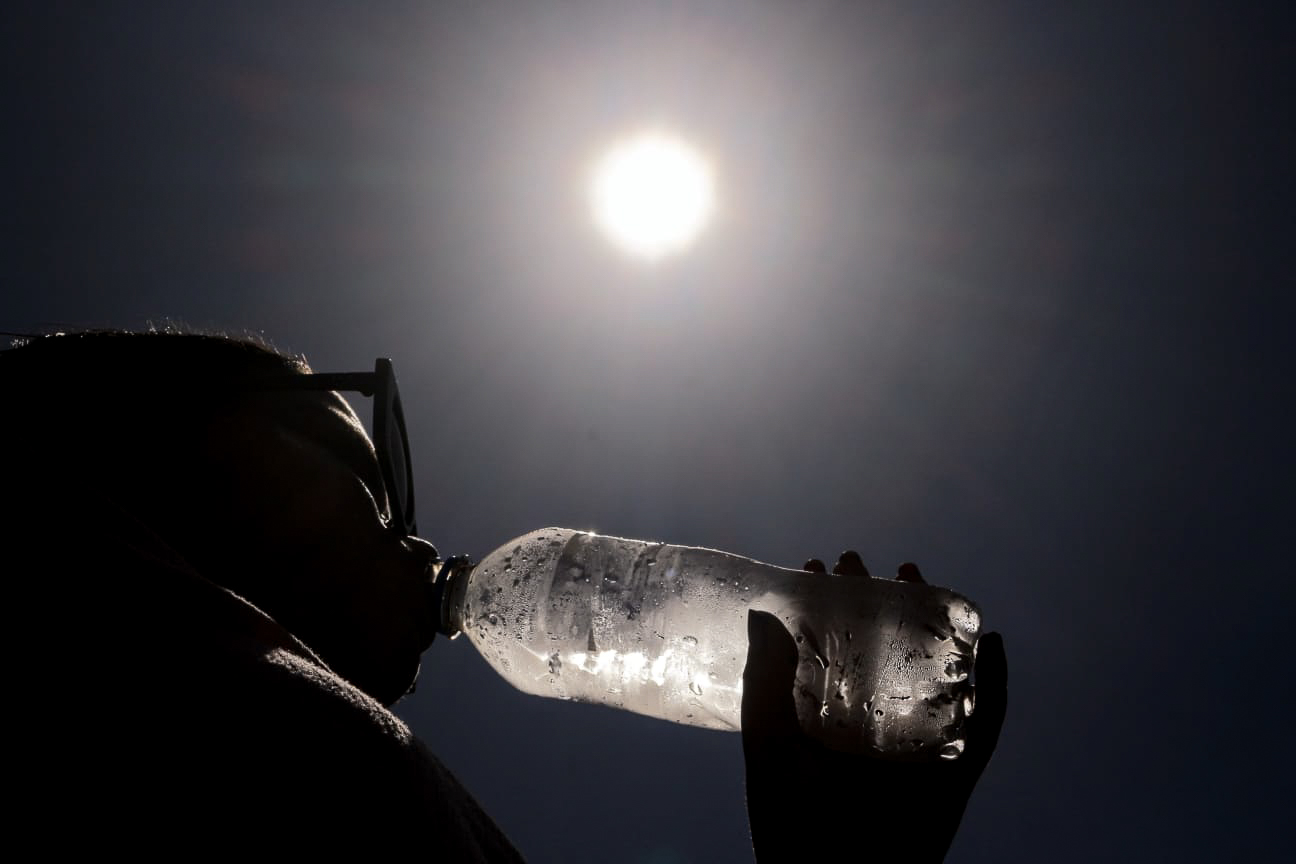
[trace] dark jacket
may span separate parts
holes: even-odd
[[[266,852],[414,851],[419,859],[446,861],[517,861],[520,857],[481,808],[399,718],[335,674],[304,645],[253,605],[193,571],[145,528],[117,512],[83,514],[67,529],[11,498],[3,511],[1,574],[11,590],[6,631],[10,729],[7,789],[21,803],[10,811],[10,827],[39,841],[44,851],[125,849],[186,859],[200,852],[238,852],[256,859]]]

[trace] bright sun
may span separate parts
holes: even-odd
[[[619,249],[640,258],[654,260],[685,250],[706,226],[714,208],[714,185],[710,166],[698,151],[675,136],[658,132],[646,132],[625,139],[612,146],[598,161],[593,171],[589,193],[595,223]]]

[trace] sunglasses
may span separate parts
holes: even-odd
[[[373,372],[343,373],[309,373],[289,376],[261,384],[264,389],[337,391],[354,392],[373,397],[373,417],[372,424],[374,444],[391,513],[390,528],[404,536],[416,536],[414,491],[408,439],[402,407],[391,359],[377,358]]]

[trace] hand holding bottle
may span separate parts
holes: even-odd
[[[980,636],[975,669],[976,711],[966,719],[966,750],[957,760],[922,763],[893,762],[830,750],[802,732],[793,693],[798,661],[797,644],[777,616],[753,610],[748,613],[748,656],[744,672],[741,714],[749,818],[756,857],[762,863],[803,861],[809,856],[824,860],[902,860],[912,862],[940,862],[945,856],[974,787],[995,749],[1006,708],[1006,663],[1001,636],[994,632]],[[833,572],[841,576],[867,578],[867,572],[857,553],[844,553]],[[922,581],[916,566],[904,565],[897,577],[903,581]],[[809,561],[805,568],[815,574],[826,571],[821,562]]]

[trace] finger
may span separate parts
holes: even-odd
[[[748,653],[743,675],[741,722],[745,749],[771,739],[793,737],[800,735],[794,698],[794,689],[798,654],[795,642],[779,618],[772,614],[751,610],[748,614]]]
[[[978,642],[975,669],[975,710],[968,718],[966,725],[967,742],[964,758],[969,761],[974,781],[989,761],[997,744],[1006,713],[1007,699],[1007,677],[1006,658],[1001,634],[990,632],[982,635]]]
[[[916,565],[911,562],[906,562],[899,566],[896,577],[897,581],[902,581],[920,583],[925,583],[925,581]]]
[[[747,805],[753,843],[763,860],[792,862],[800,859],[800,843],[790,842],[799,833],[786,830],[787,821],[800,822],[790,804],[803,788],[818,789],[821,784],[798,781],[797,775],[804,767],[803,741],[796,715],[794,691],[797,656],[796,644],[777,616],[755,611],[748,611],[748,656],[743,675],[741,723]]]
[[[836,574],[854,577],[868,577],[869,573],[860,556],[855,550],[847,550],[841,554],[832,572]]]
[[[802,569],[806,571],[818,573],[826,573],[827,571],[825,564],[819,559],[815,558],[811,558],[804,563]]]

